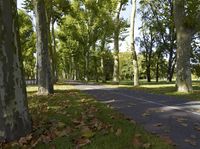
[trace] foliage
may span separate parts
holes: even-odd
[[[35,66],[36,61],[34,55],[36,49],[35,48],[36,39],[35,34],[33,28],[32,19],[25,11],[21,10],[18,11],[19,15],[19,26],[20,40],[22,52],[23,62],[25,72],[25,76],[27,79],[31,79],[35,78]]]
[[[123,52],[119,54],[120,66],[120,78],[123,80],[128,80],[128,79],[132,80],[133,78],[133,71],[132,62],[133,64],[132,59],[132,53],[130,52]]]

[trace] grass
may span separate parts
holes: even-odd
[[[200,100],[200,95],[199,97],[200,91],[200,81],[193,81],[193,92],[189,93],[180,93],[176,91],[175,82],[168,82],[164,81],[158,82],[153,81],[148,83],[149,82],[143,81],[141,81],[139,87],[133,87],[133,82],[131,81],[123,81],[118,85],[113,85],[110,81],[107,85],[110,87],[115,88],[127,88],[137,90],[141,90],[149,93],[156,94],[163,94],[173,96],[183,97],[187,99],[194,100]]]
[[[172,145],[166,143],[169,139],[162,139],[147,132],[143,128],[139,126],[132,120],[123,116],[107,105],[97,102],[93,98],[74,89],[68,85],[55,85],[56,90],[54,95],[44,96],[37,96],[35,93],[37,88],[33,86],[27,88],[28,92],[28,99],[30,112],[33,120],[33,132],[27,136],[17,141],[4,145],[4,148],[30,148],[32,147],[38,149],[72,149],[76,148],[91,149],[146,149],[173,149]]]

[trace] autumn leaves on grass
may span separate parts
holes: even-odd
[[[165,146],[168,148],[168,146],[157,138],[147,133],[137,126],[136,126],[134,121],[116,112],[109,106],[96,102],[94,99],[75,90],[57,90],[54,95],[45,96],[29,95],[29,105],[33,121],[33,129],[32,133],[27,136],[22,138],[15,142],[8,144],[1,144],[5,148],[13,148],[11,147],[28,148],[60,149],[65,148],[72,149],[77,148],[98,149],[107,149],[105,148],[115,149],[140,147],[147,148]]]

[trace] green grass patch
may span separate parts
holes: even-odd
[[[116,85],[112,84],[112,82],[107,83],[108,87],[117,88],[127,88],[131,89],[144,91],[148,93],[157,94],[163,94],[172,96],[176,96],[181,97],[192,100],[200,100],[200,95],[199,97],[200,91],[200,81],[193,81],[193,92],[189,93],[180,93],[176,91],[175,82],[168,82],[164,81],[158,82],[153,81],[151,82],[141,81],[139,87],[133,87],[133,82],[131,81],[123,81],[119,83],[121,84]]]
[[[4,145],[5,148],[25,148],[48,149],[50,148],[55,149],[72,149],[76,148],[91,149],[159,149],[171,149],[174,147],[165,141],[165,140],[146,132],[143,128],[139,126],[132,120],[123,116],[107,105],[96,101],[93,98],[74,89],[68,85],[55,85],[56,90],[54,95],[44,96],[39,96],[35,95],[37,88],[33,86],[27,88],[28,92],[28,99],[30,112],[33,120],[33,132],[27,136],[9,144]]]

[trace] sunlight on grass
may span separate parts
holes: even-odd
[[[113,85],[112,83],[106,84],[104,84],[108,87],[113,88],[126,88],[131,89],[144,91],[148,93],[157,94],[163,94],[173,96],[183,97],[184,98],[194,100],[200,100],[200,81],[195,81],[197,80],[193,81],[193,92],[189,93],[180,93],[176,91],[175,83],[173,82],[171,83],[163,81],[161,82],[157,82],[153,81],[149,83],[144,81],[142,81],[140,86],[138,87],[133,87],[133,86],[132,82],[128,81],[124,83],[124,81],[123,81],[118,85]]]
[[[47,96],[38,96],[30,93],[37,91],[37,87],[33,86],[26,87],[29,93],[28,99],[30,112],[32,117],[33,123],[33,132],[26,137],[21,139],[18,141],[5,145],[5,148],[26,148],[47,149],[51,148],[66,149],[82,148],[85,149],[126,149],[130,148],[134,149],[145,148],[145,146],[149,148],[158,149],[173,149],[172,145],[167,144],[162,140],[158,137],[146,132],[143,128],[139,126],[131,119],[127,118],[115,111],[110,107],[104,104],[98,102],[91,97],[76,90],[74,90],[72,86],[68,85],[64,85],[55,85],[55,94]]]

